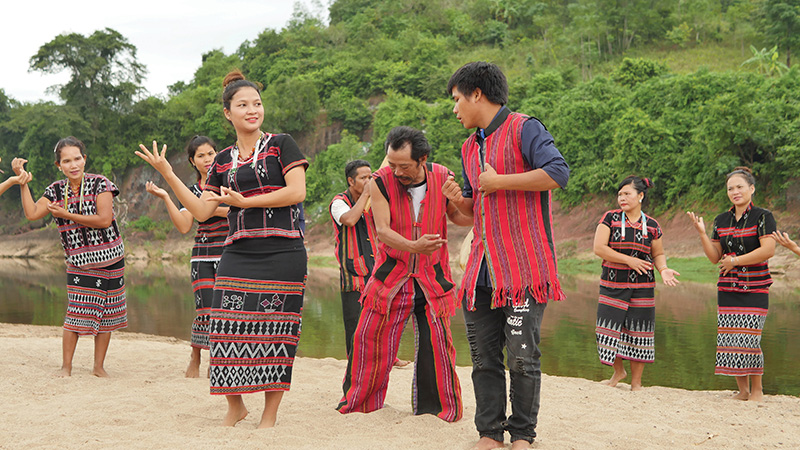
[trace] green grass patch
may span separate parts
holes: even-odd
[[[716,283],[718,276],[717,266],[709,262],[707,258],[703,257],[696,257],[692,258],[668,258],[668,266],[681,274],[678,278],[679,281],[685,282],[708,283]],[[559,272],[568,275],[583,275],[592,274],[599,277],[601,273],[601,261],[595,258],[591,259],[565,258],[558,260]]]
[[[571,258],[558,258],[558,266],[559,272],[569,275],[595,274],[599,277],[601,273],[601,260],[598,258],[587,259]]]
[[[680,74],[692,73],[703,67],[715,72],[735,71],[753,71],[754,67],[740,66],[744,61],[753,56],[748,45],[743,45],[739,40],[733,41],[728,39],[718,42],[712,41],[682,49],[666,45],[653,45],[634,48],[625,53],[625,57],[637,57],[651,59],[665,63],[672,72]],[[618,65],[620,61],[614,61],[614,66]]]
[[[702,257],[695,257],[693,258],[669,258],[667,262],[669,267],[679,272],[681,275],[677,277],[679,281],[687,282],[710,283],[716,283],[718,278],[718,269],[716,265],[709,262],[708,258]]]
[[[338,263],[335,256],[330,256],[314,255],[309,257],[308,264],[309,267],[324,268],[339,268]]]

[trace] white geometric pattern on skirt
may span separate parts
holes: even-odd
[[[610,321],[598,319],[596,325],[597,329],[596,336],[601,363],[612,365],[617,356],[626,359],[645,362],[653,362],[655,357],[654,342],[654,334],[655,322],[641,321],[634,323],[626,319],[624,324],[614,323]],[[600,333],[599,329],[611,330],[611,332]]]
[[[743,329],[757,331],[754,333],[718,332],[716,360],[717,373],[725,374],[727,372],[734,374],[747,369],[764,369],[764,356],[761,350],[761,335],[766,319],[766,314],[718,313],[718,327],[729,329]],[[727,351],[724,349],[732,349]]]

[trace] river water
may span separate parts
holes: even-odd
[[[735,379],[713,375],[716,339],[716,289],[713,283],[683,283],[674,289],[659,285],[656,291],[656,362],[646,366],[643,379],[645,386],[657,385],[700,390],[735,389]],[[542,370],[547,374],[599,380],[610,377],[612,370],[600,364],[597,358],[594,331],[596,315],[598,284],[596,279],[566,275],[561,278],[567,297],[566,301],[549,304],[545,314],[542,333]],[[139,266],[135,264],[126,267],[129,326],[126,331],[170,336],[188,340],[194,315],[193,300],[187,267],[179,264]],[[0,322],[42,325],[62,325],[66,306],[65,272],[62,263],[31,260],[1,260],[0,268]],[[779,280],[771,291],[769,312],[762,341],[766,361],[764,387],[766,393],[800,395],[800,291],[781,287]],[[303,312],[303,328],[298,354],[302,356],[345,358],[345,351],[337,271],[329,269],[310,268]],[[469,352],[461,312],[451,319],[458,365],[470,365]],[[410,322],[402,340],[399,357],[413,360],[413,331]]]

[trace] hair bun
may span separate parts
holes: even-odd
[[[744,166],[739,166],[734,168],[733,172],[738,171],[746,172],[747,173],[752,174],[752,170],[748,167]]]
[[[246,80],[243,74],[239,69],[234,69],[226,75],[223,81],[223,88],[227,87],[231,83],[241,80]]]
[[[653,186],[652,181],[648,178],[643,178],[643,181],[647,187],[648,188],[652,188]]]

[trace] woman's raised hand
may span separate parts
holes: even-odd
[[[32,180],[32,175],[31,173],[24,170],[19,174],[9,178],[13,180],[12,182],[21,186],[25,185]]]
[[[701,234],[705,234],[705,226],[704,222],[703,217],[700,216],[691,211],[687,211],[687,214],[691,219],[695,229]]]
[[[224,203],[230,206],[242,208],[248,208],[247,199],[240,193],[232,189],[223,186],[220,188],[221,192],[221,195],[216,195],[211,197],[206,200],[211,201],[215,201],[219,203]]]
[[[800,252],[800,246],[794,241],[789,237],[788,233],[777,230],[771,234],[774,239],[781,245],[791,250],[796,253]]]
[[[164,199],[168,197],[168,192],[163,189],[159,187],[151,181],[146,182],[146,191],[151,194],[159,198]]]
[[[152,153],[142,144],[138,145],[141,151],[135,151],[135,154],[147,162],[162,175],[172,172],[172,168],[166,157],[167,146],[164,143],[161,153],[159,153],[156,141],[154,139]]]
[[[11,163],[12,169],[16,175],[20,175],[24,170],[24,164],[28,162],[26,159],[15,157],[12,161]]]

